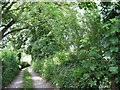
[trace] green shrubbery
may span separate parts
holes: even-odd
[[[34,70],[39,73],[45,78],[50,81],[58,87],[73,88],[78,88],[76,87],[85,88],[109,88],[112,90],[116,89],[120,83],[120,67],[120,51],[120,47],[119,49],[120,44],[119,39],[120,41],[120,29],[119,25],[120,21],[120,14],[119,10],[120,6],[120,2],[108,2],[110,3],[102,2],[98,3],[94,2],[79,3],[68,3],[66,2],[61,4],[59,3],[26,3],[24,8],[18,8],[22,5],[19,3],[1,3],[2,7],[3,5],[2,12],[3,15],[2,20],[3,22],[1,26],[3,37],[5,36],[2,41],[3,41],[3,47],[12,48],[18,51],[18,55],[19,59],[20,59],[23,52],[26,52],[27,54],[31,54],[32,58],[33,66]],[[3,63],[4,84],[8,83],[15,72],[17,73],[18,68],[16,60],[17,60],[15,54],[12,54],[13,51],[5,51],[1,54],[3,58],[1,58]],[[13,9],[23,9],[23,14],[19,15],[20,14]],[[29,65],[27,63],[21,62],[21,69]],[[20,33],[13,33],[17,30]],[[17,70],[13,69],[14,66]],[[11,23],[11,19],[13,22],[15,23]],[[24,29],[28,29],[25,32]],[[14,7],[11,6],[14,5]]]
[[[2,62],[2,85],[3,87],[9,84],[18,73],[19,71],[18,63],[18,59],[15,51],[3,49],[1,53],[0,51],[0,59]]]
[[[118,88],[118,86],[120,82],[120,71],[118,67],[120,65],[119,48],[118,48],[120,44],[118,41],[120,37],[120,31],[118,28],[119,19],[116,15],[116,17],[108,17],[106,22],[103,20],[102,15],[104,16],[104,14],[100,13],[102,11],[93,9],[87,8],[83,14],[83,15],[79,13],[77,13],[71,10],[71,13],[63,15],[62,20],[57,17],[59,19],[54,21],[56,22],[52,22],[51,26],[53,26],[49,32],[44,35],[40,37],[40,33],[37,37],[33,32],[33,36],[31,39],[31,48],[32,49],[28,48],[32,55],[34,64],[33,65],[34,70],[39,73],[45,78],[50,81],[58,87],[63,88],[63,87],[68,88],[108,88],[113,89]],[[41,30],[37,30],[35,32],[37,33]],[[48,35],[51,34],[51,36]]]
[[[111,77],[114,75],[118,74],[118,68],[113,61],[111,64],[108,64],[109,62],[104,61],[104,59],[98,59],[94,56],[98,55],[100,57],[98,58],[102,57],[94,51],[93,52],[89,51],[86,53],[89,58],[85,60],[80,60],[79,56],[78,54],[78,58],[75,54],[76,53],[68,52],[62,51],[64,52],[58,52],[53,56],[55,57],[51,58],[40,61],[36,60],[38,61],[34,62],[33,67],[36,72],[40,73],[40,75],[41,75],[48,80],[49,80],[59,88],[64,88],[62,87],[69,88],[110,88],[111,84]],[[85,53],[81,51],[80,54],[85,54]],[[118,77],[114,78],[117,80],[118,79]],[[93,53],[95,54],[92,54]]]
[[[96,32],[91,30],[91,31],[88,35],[88,37],[85,37],[81,39],[78,48],[75,48],[74,46],[74,50],[69,50],[63,51],[65,50],[56,51],[56,52],[53,56],[49,55],[49,57],[44,57],[40,62],[37,58],[36,62],[34,62],[33,67],[35,71],[39,73],[45,78],[48,80],[49,80],[58,87],[63,88],[63,87],[68,88],[108,88],[112,89],[116,88],[117,89],[120,82],[119,64],[119,55],[118,50],[119,52],[118,45],[119,45],[118,38],[117,34],[120,33],[120,32],[116,27],[118,24],[118,20],[114,18],[112,19],[110,19],[111,23],[102,27],[105,31],[103,35],[103,33],[100,34],[104,36],[103,38],[99,37],[97,41],[96,38],[99,36],[94,36],[93,32]],[[112,24],[112,20],[113,22],[114,20],[114,24]]]

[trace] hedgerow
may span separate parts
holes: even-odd
[[[19,68],[18,63],[19,63],[18,58],[15,51],[4,49],[3,49],[1,53],[0,51],[0,59],[2,62],[2,86],[4,87],[9,84],[11,83],[11,82],[15,77],[18,73],[19,72]]]
[[[41,75],[48,80],[49,80],[59,88],[63,87],[66,88],[71,88],[69,87],[76,88],[95,88],[110,88],[110,79],[112,75],[116,75],[118,72],[118,67],[113,63],[109,65],[103,60],[97,60],[93,59],[93,57],[88,60],[84,60],[76,59],[76,62],[78,63],[70,63],[73,59],[70,52],[69,53],[63,52],[59,52],[52,58],[46,59],[43,61],[39,61],[37,60],[33,65],[34,70],[40,74]],[[76,56],[74,54],[72,55]],[[117,76],[116,79],[118,79]],[[89,54],[91,53],[90,51]],[[79,66],[78,64],[79,61]]]

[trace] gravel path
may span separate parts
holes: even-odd
[[[33,69],[29,67],[28,70],[28,71],[31,75],[32,76],[33,84],[35,88],[54,88],[52,84],[49,83],[44,80],[32,70]]]
[[[15,79],[16,80],[12,80],[14,81],[8,86],[5,88],[21,88],[22,86],[23,81],[24,69],[22,69],[20,73]]]
[[[33,71],[31,67],[28,67],[28,72],[31,74],[33,82],[33,86],[36,87],[34,88],[39,90],[41,88],[49,88],[53,89],[55,87],[50,83],[46,82],[46,80],[45,80],[38,75],[38,74]],[[14,81],[9,85],[6,87],[5,86],[6,89],[9,88],[9,90],[13,90],[13,88],[18,88],[18,89],[22,88],[23,84],[23,80],[24,70],[26,69],[22,69],[20,72],[20,74],[14,79],[16,80],[12,80]]]

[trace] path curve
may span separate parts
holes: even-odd
[[[32,76],[33,84],[35,88],[54,88],[52,84],[47,82],[45,81],[47,80],[45,80],[38,75],[38,74],[33,71],[31,67],[30,68],[29,66],[28,71],[31,75]]]

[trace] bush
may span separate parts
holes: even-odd
[[[15,52],[11,50],[6,50],[4,48],[0,54],[0,59],[2,62],[2,85],[3,87],[9,84],[10,84],[10,83],[14,77],[18,74],[19,70],[18,63],[19,62],[17,57],[16,52]]]
[[[63,87],[67,87],[67,84],[69,84],[65,81],[69,80],[68,75],[69,77],[69,72],[72,65],[71,65],[69,61],[73,59],[70,59],[74,57],[71,57],[71,53],[67,53],[64,51],[62,52],[57,52],[53,58],[49,58],[39,61],[41,60],[36,60],[32,66],[34,70],[40,74],[41,75],[48,80],[49,80],[54,84],[55,84],[57,88]]]
[[[111,64],[108,65],[109,62],[105,63],[107,62],[99,56],[101,55],[96,54],[98,53],[94,51],[94,54],[91,52],[86,53],[89,58],[89,59],[82,60],[80,59],[80,55],[78,55],[78,57],[72,53],[71,52],[67,52],[63,51],[64,52],[57,52],[54,56],[53,58],[48,58],[40,61],[36,60],[36,62],[34,62],[33,69],[45,78],[53,83],[58,88],[97,88],[95,89],[104,88],[111,88],[111,77],[117,74],[118,72],[118,68],[119,67],[115,66],[114,62],[113,62],[111,67]],[[97,56],[97,61],[96,58],[95,53]],[[118,78],[119,77],[116,77],[116,81]],[[81,52],[80,53],[81,55]]]

